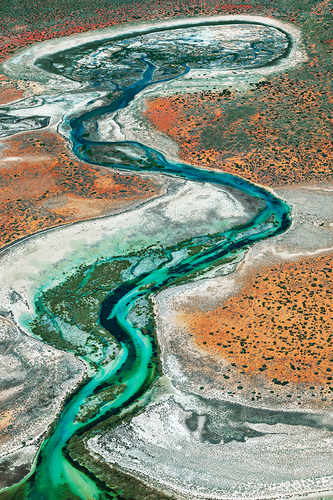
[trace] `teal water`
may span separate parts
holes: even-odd
[[[118,493],[103,486],[84,471],[75,467],[64,453],[69,439],[76,434],[80,434],[102,420],[116,414],[144,394],[158,375],[155,340],[152,335],[145,335],[131,324],[127,317],[137,299],[158,292],[162,287],[170,286],[178,279],[206,270],[219,263],[222,259],[242,251],[257,242],[284,232],[290,225],[290,207],[265,189],[235,176],[221,172],[209,171],[186,164],[168,161],[162,153],[137,142],[130,141],[114,142],[99,142],[88,140],[87,125],[93,122],[98,126],[99,117],[125,107],[148,86],[156,83],[153,79],[156,67],[150,61],[143,58],[146,69],[139,80],[123,90],[120,96],[109,104],[69,120],[73,150],[78,157],[87,162],[113,168],[135,171],[146,170],[184,178],[193,181],[211,183],[215,185],[228,186],[262,201],[264,207],[247,224],[213,235],[205,235],[205,248],[198,253],[185,257],[182,261],[172,264],[172,253],[176,248],[165,250],[165,260],[156,268],[120,285],[102,303],[100,313],[100,324],[118,340],[122,348],[118,358],[104,366],[100,365],[97,372],[67,403],[55,426],[51,435],[42,446],[32,473],[19,484],[0,493],[0,499],[7,498],[33,500],[78,499],[85,500],[118,498]],[[87,398],[102,387],[122,384],[123,390],[114,400],[101,404],[97,413],[87,422],[76,421],[76,414]],[[118,155],[120,163],[107,160],[108,155]],[[189,249],[197,244],[194,239],[187,241]],[[133,150],[140,159],[133,160]],[[184,65],[184,73],[191,69]]]

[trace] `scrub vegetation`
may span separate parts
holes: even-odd
[[[251,85],[249,91],[206,91],[155,98],[147,102],[148,107],[145,115],[154,124],[156,128],[169,136],[179,144],[181,157],[192,163],[209,168],[217,168],[262,184],[277,186],[299,183],[333,181],[331,166],[333,158],[333,149],[331,137],[333,90],[330,68],[309,67],[295,70],[289,73],[271,77],[266,81]]]
[[[118,210],[123,210],[135,203],[156,196],[160,190],[160,186],[152,179],[119,173],[85,164],[77,160],[69,151],[63,138],[49,131],[35,131],[17,135],[6,139],[5,146],[1,151],[0,156],[3,161],[0,170],[0,209],[1,213],[0,230],[0,248],[27,236],[49,228],[105,215]]]
[[[320,257],[303,259],[297,262],[280,264],[271,268],[266,267],[251,275],[239,294],[223,302],[216,310],[206,313],[198,311],[186,313],[182,318],[193,335],[195,341],[201,348],[218,354],[227,360],[241,372],[250,376],[261,376],[269,380],[278,387],[290,384],[296,384],[308,387],[312,386],[321,387],[322,397],[333,397],[333,357],[332,352],[333,340],[332,329],[333,313],[332,300],[333,292],[332,275],[333,269],[330,255]]]
[[[122,282],[121,274],[132,265],[130,260],[121,259],[108,262],[100,262],[88,267],[83,265],[71,276],[67,278],[64,282],[45,292],[35,301],[36,317],[30,324],[33,333],[48,343],[55,346],[81,355],[90,354],[107,345],[107,342],[114,342],[113,336],[99,325],[99,313],[102,302],[111,291]],[[77,328],[76,333],[72,338],[66,338],[62,331],[66,324]],[[63,327],[58,323],[61,319]]]

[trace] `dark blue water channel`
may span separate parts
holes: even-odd
[[[137,299],[154,293],[182,278],[201,273],[221,263],[224,259],[248,248],[256,242],[275,236],[285,231],[291,224],[289,206],[270,192],[239,177],[227,173],[203,169],[187,164],[169,161],[162,153],[138,142],[131,141],[113,142],[102,142],[90,140],[87,125],[93,123],[98,129],[98,120],[103,116],[124,108],[147,87],[155,83],[154,79],[155,65],[144,58],[146,69],[137,82],[123,89],[120,95],[110,103],[67,120],[71,130],[70,136],[75,154],[83,161],[106,167],[138,172],[143,171],[157,172],[164,175],[180,177],[187,180],[231,188],[261,201],[262,207],[250,221],[242,225],[214,235],[205,235],[205,244],[201,251],[191,252],[179,262],[172,264],[172,254],[178,247],[166,249],[163,262],[154,269],[122,284],[111,293],[101,305],[100,324],[116,338],[122,349],[117,358],[105,365],[100,365],[96,374],[69,399],[50,436],[41,448],[34,468],[30,475],[20,483],[0,494],[1,499],[57,500],[62,499],[98,500],[119,498],[119,492],[113,491],[98,481],[87,471],[74,465],[65,452],[69,439],[75,435],[80,435],[108,417],[115,415],[143,395],[158,376],[157,349],[153,335],[144,334],[129,321],[127,317]],[[102,404],[97,413],[85,422],[77,422],[76,416],[81,406],[88,397],[104,386],[122,384],[122,392],[113,400]],[[197,244],[197,238],[187,240],[188,251]],[[108,156],[119,156],[119,162],[107,160]],[[184,66],[184,74],[191,69]],[[133,159],[133,151],[138,156]]]

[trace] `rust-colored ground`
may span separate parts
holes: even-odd
[[[315,386],[322,385],[333,392],[333,306],[332,259],[329,255],[297,262],[281,264],[273,267],[261,269],[258,273],[251,276],[237,297],[230,298],[214,311],[205,312],[195,311],[180,315],[180,320],[192,334],[195,342],[200,348],[219,355],[231,363],[235,363],[239,370],[253,376],[262,376],[280,385],[282,382],[303,383]]]
[[[217,0],[210,2],[203,0],[146,0],[142,1],[134,0],[89,0],[59,0],[55,3],[50,0],[20,0],[20,2],[2,2],[1,9],[0,28],[2,35],[0,41],[0,61],[5,60],[19,48],[38,42],[72,34],[138,20],[160,19],[181,16],[191,16],[201,14],[218,14],[251,13],[255,7],[249,2],[245,2],[241,0],[231,3],[224,0]],[[267,0],[268,12],[274,12],[275,7]]]
[[[306,182],[321,182],[333,180],[332,165],[333,156],[331,107],[333,102],[333,91],[330,72],[321,70],[313,66],[311,60],[305,73],[302,69],[291,73],[272,77],[271,81],[255,85],[247,92],[198,92],[190,94],[167,96],[148,100],[145,115],[157,129],[169,136],[179,144],[181,159],[198,165],[216,168],[244,177],[254,182],[272,186]]]
[[[6,148],[0,151],[0,207],[1,217],[0,248],[18,239],[45,229],[68,223],[100,216],[131,205],[135,201],[147,199],[159,192],[159,186],[151,180],[132,175],[120,174],[101,168],[93,167],[78,161],[70,154],[63,139],[58,134],[42,131],[34,131],[27,133],[18,134],[4,141]]]
[[[4,105],[20,99],[24,96],[24,92],[23,88],[18,88],[17,82],[13,82],[8,80],[6,76],[0,74],[0,105]]]
[[[18,89],[14,86],[10,84],[4,83],[3,83],[0,78],[0,105],[10,103],[23,97],[24,93],[23,89]]]

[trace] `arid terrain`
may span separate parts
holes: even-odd
[[[35,131],[18,134],[3,140],[3,147],[0,153],[0,180],[1,192],[0,199],[2,215],[0,245],[3,246],[34,233],[64,224],[103,216],[120,211],[159,194],[159,186],[154,180],[97,169],[89,165],[78,162],[72,154],[68,152],[68,147],[60,136],[50,131]]]
[[[13,485],[30,471],[43,439],[78,384],[124,354],[120,343],[107,337],[100,324],[101,303],[116,286],[162,266],[164,251],[170,267],[207,247],[201,238],[248,224],[265,206],[240,190],[149,172],[139,172],[103,167],[108,148],[79,160],[70,138],[70,118],[111,102],[121,94],[120,89],[138,78],[136,65],[120,67],[119,79],[105,83],[95,75],[95,54],[73,57],[73,69],[63,71],[56,54],[84,42],[86,35],[92,43],[115,31],[122,45],[123,30],[139,30],[180,22],[220,15],[251,16],[253,24],[268,23],[288,33],[289,51],[279,53],[280,61],[261,70],[238,70],[236,57],[228,70],[195,68],[173,83],[165,77],[182,73],[188,62],[184,46],[170,48],[171,69],[163,54],[151,56],[163,81],[142,91],[129,104],[86,125],[84,137],[97,141],[137,141],[164,154],[167,159],[212,171],[230,173],[263,187],[290,205],[292,225],[285,233],[246,247],[204,274],[184,276],[161,291],[153,288],[152,304],[136,303],[129,317],[134,330],[153,326],[157,347],[154,359],[160,375],[142,397],[142,409],[137,398],[118,417],[110,416],[67,440],[66,453],[121,498],[148,499],[247,499],[297,498],[326,496],[333,493],[332,445],[333,359],[332,255],[333,251],[332,102],[333,0],[302,2],[295,0],[233,2],[170,1],[58,1],[55,7],[49,0],[23,1],[18,9],[2,2],[0,57],[0,207],[1,213],[0,262],[3,284],[0,294],[1,349],[3,390],[0,394],[0,470],[5,472],[0,488]],[[119,383],[88,396],[79,413],[81,423],[98,416],[99,408],[118,398],[126,384]],[[139,59],[138,38],[125,43],[126,65]],[[117,153],[131,167],[142,154],[134,143],[127,159],[121,147]],[[54,74],[34,62],[53,56]],[[199,239],[189,254],[182,244],[190,239]],[[148,51],[160,39],[158,34],[147,43]],[[184,54],[184,61],[177,67],[177,58]],[[110,74],[117,73],[110,58]],[[111,53],[104,46],[106,62]],[[260,39],[253,49],[260,52]],[[261,57],[269,52],[264,46]]]

